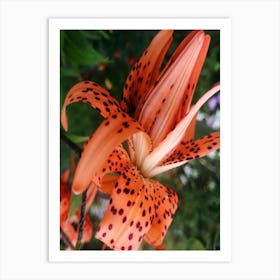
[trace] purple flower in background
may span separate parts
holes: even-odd
[[[216,110],[214,115],[207,119],[206,123],[208,127],[211,127],[212,129],[216,129],[220,127],[220,110],[218,110],[220,109]]]
[[[208,107],[212,112],[220,102],[220,93],[219,93],[217,94],[215,95],[217,96],[212,97],[208,102]]]
[[[206,124],[207,122],[207,126],[213,128],[213,129],[218,128],[219,128],[220,122],[220,112],[218,109],[214,114],[214,115],[207,119]],[[209,110],[213,112],[220,103],[220,93],[217,94],[217,95],[211,98],[208,102],[208,106]]]
[[[214,125],[215,119],[214,117],[210,117],[206,122],[206,123],[208,127],[212,127]]]

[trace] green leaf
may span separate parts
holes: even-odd
[[[80,73],[78,69],[74,68],[67,69],[62,67],[61,66],[61,70],[60,73],[62,78],[65,77],[73,77],[78,78],[80,77]]]
[[[61,61],[63,65],[65,62],[65,55],[63,50],[64,48],[64,32],[62,29],[60,32],[60,47]]]
[[[62,50],[64,46],[64,32],[62,29],[60,32],[60,49]]]
[[[68,133],[66,134],[65,134],[69,140],[75,143],[82,143],[88,140],[89,137],[87,136],[81,136],[73,134]]]
[[[204,250],[206,249],[202,243],[201,241],[196,238],[190,238],[189,241],[190,250]]]
[[[81,34],[85,37],[91,40],[97,40],[97,41],[101,39],[100,33],[99,35],[97,32],[97,31],[81,30],[80,29]]]
[[[86,66],[91,66],[96,65],[103,62],[107,62],[108,60],[109,59],[103,56],[93,48],[93,47],[83,34],[79,31],[69,31],[64,33],[64,50],[65,54],[69,59],[72,64],[76,64]]]
[[[104,32],[106,31],[100,30],[98,31],[101,36],[107,40],[109,40],[110,37],[109,37],[108,33]]]
[[[68,216],[69,218],[73,216],[73,215],[76,211],[79,206],[80,205],[81,205],[82,196],[81,194],[77,195],[75,195],[72,191],[71,196],[71,201],[69,214]]]

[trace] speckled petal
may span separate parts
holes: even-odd
[[[220,132],[214,132],[199,139],[195,141],[191,140],[181,142],[176,149],[170,156],[163,160],[162,165],[155,168],[153,170],[150,174],[151,177],[167,171],[187,163],[188,161],[202,157],[206,155],[215,150],[219,149],[220,145]]]
[[[176,126],[167,136],[145,159],[141,167],[142,172],[145,176],[150,177],[153,172],[152,170],[158,166],[159,166],[161,161],[173,151],[175,150],[180,143],[184,137],[188,128],[191,124],[193,119],[203,104],[216,93],[220,90],[220,86],[221,85],[217,84],[206,93],[199,99],[195,105],[193,105],[190,111]]]
[[[119,179],[116,184],[111,196],[109,205],[101,221],[97,230],[96,237],[106,244],[109,247],[116,250],[137,250],[141,243],[145,234],[150,228],[154,218],[156,209],[155,208],[156,203],[153,189],[148,186],[144,178],[140,175],[135,167],[132,167],[121,174]]]
[[[186,97],[185,92],[194,69],[199,57],[200,51],[204,43],[206,37],[203,31],[201,31],[196,34],[170,67],[169,68],[159,81],[158,84],[149,95],[142,108],[137,107],[137,110],[141,110],[139,117],[139,121],[141,124],[151,136],[151,138],[155,147],[159,144],[174,127],[176,125],[178,112],[180,112],[182,105],[186,98],[189,100],[190,97]]]
[[[164,68],[161,74],[161,76],[164,75],[164,74],[174,62],[193,38],[193,37],[197,35],[197,33],[202,32],[199,30],[195,30],[191,32],[190,32],[179,45],[174,52]]]
[[[68,183],[69,176],[70,174],[70,170],[68,169],[64,171],[60,178],[60,224],[62,224],[67,219],[70,207],[71,195],[71,188]]]
[[[169,30],[162,30],[156,35],[149,46],[136,63],[133,67],[128,76],[124,86],[123,91],[122,109],[128,112],[133,115],[138,104],[141,98],[147,89],[154,83],[158,76],[161,65],[165,55],[171,43],[172,39],[172,35],[173,31]]]
[[[120,111],[120,106],[116,99],[111,96],[109,92],[96,83],[89,81],[82,81],[77,84],[71,88],[66,97],[62,108],[61,115],[61,122],[63,127],[67,132],[68,128],[68,121],[66,113],[66,107],[73,103],[80,102],[87,103],[97,110],[102,116],[107,117],[111,114],[115,112]]]
[[[171,189],[163,185],[157,181],[150,180],[150,186],[154,192],[154,198],[157,202],[156,214],[151,227],[147,234],[145,236],[145,241],[152,245],[157,246],[161,245],[163,241],[168,229],[170,225],[173,220],[174,215],[178,205],[178,197],[176,193]]]
[[[210,42],[210,36],[206,35],[202,46],[196,62],[193,69],[192,73],[187,86],[185,90],[182,107],[181,111],[181,115],[178,114],[178,121],[182,118],[189,112],[191,104],[196,87],[202,68],[207,54]]]
[[[205,156],[206,155],[213,151],[218,149],[220,146],[220,132],[214,132],[199,139],[195,141],[191,140],[185,142],[181,142],[180,144],[172,154],[172,155],[165,160],[164,160],[163,164],[166,165],[178,162],[187,160],[187,161]]]
[[[130,160],[128,155],[126,151],[121,144],[114,149],[114,150],[109,156],[107,159],[98,175],[99,175],[99,179],[98,180],[99,184],[97,185],[100,189],[100,190],[104,192],[104,185],[105,181],[101,186],[101,182],[104,175],[110,173],[114,173],[123,171],[125,167],[126,168],[130,166]]]
[[[126,113],[122,112],[118,112],[111,115],[101,123],[101,124],[85,146],[83,151],[74,176],[72,187],[73,192],[76,194],[83,192],[88,186],[91,181],[95,182],[98,186],[99,182],[99,175],[110,154],[114,151],[114,149],[129,137],[135,133],[143,133],[141,126]]]

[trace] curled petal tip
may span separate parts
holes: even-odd
[[[172,36],[172,35],[174,32],[174,30],[162,30],[161,32],[166,34],[167,35]]]
[[[66,114],[66,112],[65,108],[63,108],[61,114],[61,122],[62,126],[66,132],[67,130],[68,132],[68,122]]]
[[[74,184],[72,187],[72,190],[75,195],[79,195],[81,192],[78,190],[81,188],[74,187]]]
[[[84,188],[82,184],[79,184],[75,182],[75,177],[72,185],[72,190],[75,195],[78,195],[82,193],[86,188],[85,186]]]

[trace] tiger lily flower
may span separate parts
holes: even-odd
[[[156,175],[184,164],[193,159],[201,157],[219,148],[220,142],[220,136],[219,132],[212,133],[198,140],[194,140],[197,113],[203,104],[219,90],[219,83],[207,92],[193,105],[191,103],[198,79],[209,47],[210,37],[200,30],[193,31],[183,40],[171,57],[161,72],[161,65],[172,40],[173,30],[163,30],[156,35],[149,46],[135,64],[128,76],[123,89],[123,98],[120,103],[106,90],[96,83],[89,81],[80,82],[70,89],[66,97],[61,114],[61,119],[64,129],[68,130],[68,123],[66,113],[66,106],[76,102],[84,102],[89,104],[98,111],[105,119],[93,134],[85,145],[73,179],[72,189],[74,193],[78,194],[82,192],[92,183],[102,191],[110,195],[110,202],[96,232],[96,237],[109,247],[116,250],[137,250],[143,240],[156,247],[161,245],[172,220],[178,204],[177,194],[172,189],[151,178]],[[110,173],[119,174],[112,177]],[[127,149],[121,144],[125,142]]]

